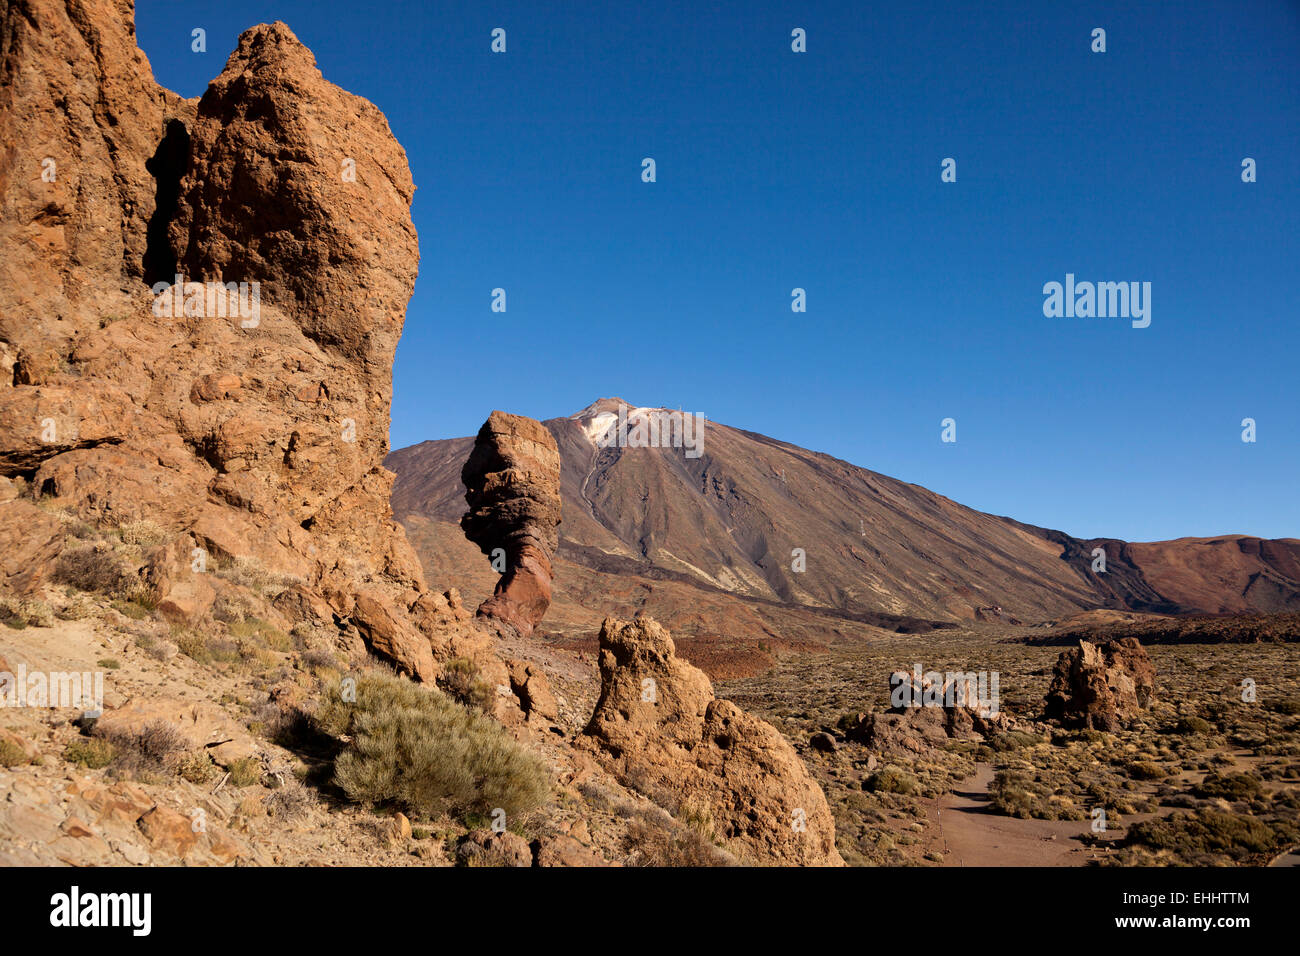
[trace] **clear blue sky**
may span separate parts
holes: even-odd
[[[1144,540],[1231,532],[1300,538],[1300,307],[1300,4],[1286,0],[1134,2],[673,3],[138,2],[137,31],[161,83],[187,96],[200,95],[248,25],[282,18],[314,52],[326,78],[378,104],[411,159],[422,262],[394,372],[393,446],[473,433],[494,407],[541,418],[571,414],[602,395],[695,411],[931,488],[969,506],[1078,534]],[[1085,280],[1152,282],[1152,326],[1138,330],[1122,319],[1044,318],[1042,286],[1070,272]],[[940,443],[940,419],[957,419],[957,443]],[[507,54],[489,52],[492,28],[507,29]],[[190,52],[190,30],[207,29],[208,53]],[[790,312],[792,288],[807,289],[808,313]],[[957,183],[940,183],[942,158],[957,159]],[[490,312],[492,288],[507,289],[508,312]],[[790,52],[792,28],[807,30],[807,54]],[[1092,28],[1107,29],[1107,53],[1090,52]],[[1257,419],[1258,443],[1241,442],[1242,418]],[[641,182],[641,159],[656,158],[658,182]],[[1257,160],[1258,183],[1241,182],[1242,158]]]

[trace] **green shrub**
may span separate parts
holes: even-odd
[[[1254,855],[1273,853],[1281,849],[1284,843],[1295,838],[1295,828],[1283,825],[1278,829],[1252,817],[1202,808],[1194,814],[1179,813],[1134,824],[1124,839],[1125,846],[1138,845],[1171,852],[1184,862],[1197,864],[1214,863],[1216,855],[1226,855],[1234,860],[1243,861]]]
[[[352,739],[335,761],[335,781],[351,800],[376,804],[393,802],[414,813],[430,817],[446,812],[490,814],[496,808],[504,809],[509,819],[524,814],[542,804],[550,796],[549,773],[544,763],[513,740],[503,728],[488,717],[461,706],[437,689],[426,689],[390,674],[366,674],[355,683],[355,702],[343,701],[340,681],[330,685],[317,719],[323,731],[335,737],[347,734]]]
[[[495,691],[491,684],[481,678],[478,667],[468,658],[460,657],[448,661],[438,679],[438,683],[441,688],[462,704],[490,713],[493,706]]]
[[[115,747],[108,741],[101,738],[78,738],[69,743],[64,752],[64,758],[70,762],[78,764],[88,769],[100,769],[112,762],[116,756]]]
[[[249,640],[275,651],[284,653],[292,649],[292,641],[290,637],[264,620],[256,617],[247,617],[243,619],[227,623],[228,634],[235,640]]]
[[[25,751],[19,744],[7,738],[0,737],[0,767],[9,768],[26,765],[31,762]]]
[[[243,788],[260,783],[262,776],[261,764],[255,759],[250,757],[236,760],[231,763],[228,768],[230,775],[229,783],[236,787]]]
[[[1209,798],[1221,797],[1230,800],[1248,799],[1262,792],[1262,782],[1257,778],[1247,773],[1228,773],[1210,772],[1204,778],[1201,783],[1194,788],[1196,795]]]
[[[883,768],[870,776],[863,784],[864,789],[877,793],[884,792],[888,793],[909,794],[915,792],[918,786],[917,778],[898,767],[890,765]]]
[[[1205,719],[1195,716],[1186,716],[1178,720],[1173,729],[1174,734],[1208,734],[1214,732],[1216,728]]]
[[[1153,761],[1137,761],[1127,765],[1126,770],[1130,777],[1137,780],[1157,780],[1168,776],[1168,771],[1161,765]]]
[[[187,754],[180,759],[178,765],[178,771],[181,777],[188,781],[197,785],[213,781],[219,774],[217,768],[205,751],[196,751]]]

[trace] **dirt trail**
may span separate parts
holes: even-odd
[[[973,775],[958,783],[954,790],[940,799],[927,812],[937,837],[937,848],[946,851],[943,866],[1068,866],[1086,865],[1092,858],[1092,853],[1071,838],[1089,831],[1089,821],[1061,821],[1027,820],[999,815],[991,810],[988,792],[994,773],[992,764],[979,763]]]

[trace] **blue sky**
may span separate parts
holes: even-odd
[[[187,96],[200,95],[248,25],[283,19],[313,51],[326,78],[378,104],[409,155],[422,262],[394,372],[393,446],[473,433],[494,407],[540,418],[571,414],[602,395],[695,411],[925,486],[972,507],[1079,534],[1143,540],[1230,533],[1300,538],[1300,406],[1297,367],[1300,236],[1300,3],[1275,0],[1128,3],[952,2],[777,4],[174,2],[139,1],[136,28],[159,82]],[[1151,327],[1135,330],[1126,319],[1044,318],[1042,286],[1070,272],[1080,280],[1152,282]],[[190,52],[192,28],[206,28],[208,53]],[[492,28],[507,29],[507,53],[489,51]],[[940,442],[941,419],[957,420],[957,443]],[[939,181],[944,157],[957,159],[957,183]],[[791,313],[792,288],[807,290],[807,313]],[[1107,29],[1105,54],[1090,52],[1092,28]],[[495,287],[507,289],[507,313],[489,311]],[[790,51],[793,28],[806,29],[808,53]],[[1242,158],[1256,159],[1258,182],[1241,182]],[[642,158],[656,159],[657,183],[641,182]],[[1257,420],[1257,443],[1240,440],[1244,417]]]

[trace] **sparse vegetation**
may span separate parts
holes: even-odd
[[[1300,830],[1290,823],[1270,824],[1250,816],[1202,808],[1191,814],[1178,812],[1169,816],[1135,824],[1123,840],[1128,848],[1142,848],[1149,853],[1124,853],[1117,862],[1130,863],[1176,862],[1186,865],[1210,865],[1222,862],[1224,857],[1237,863],[1260,862],[1300,838]]]
[[[886,793],[909,794],[917,791],[917,781],[915,777],[901,768],[896,766],[890,765],[871,775],[864,783],[864,789],[878,793],[882,792]]]
[[[16,742],[0,735],[0,766],[7,769],[28,764],[30,760],[25,750]]]
[[[229,782],[233,787],[242,788],[252,786],[261,782],[262,776],[262,769],[260,763],[251,756],[233,761],[227,768],[230,774]]]
[[[495,692],[491,684],[481,678],[478,667],[468,658],[458,657],[447,662],[438,680],[439,686],[459,702],[485,712],[490,712]]]
[[[115,758],[116,752],[112,744],[107,740],[100,738],[76,738],[66,746],[63,757],[68,761],[89,769],[100,769],[109,765]]]
[[[56,621],[54,613],[48,604],[43,601],[35,599],[19,599],[0,597],[0,622],[15,630],[21,630],[29,626],[40,627],[52,627]]]
[[[51,577],[54,582],[71,585],[79,590],[114,595],[118,594],[127,587],[131,579],[120,556],[106,546],[96,545],[67,550],[61,553],[56,561]]]
[[[539,758],[514,741],[498,723],[464,707],[436,689],[425,689],[393,675],[370,673],[356,683],[355,703],[345,700],[339,681],[327,688],[325,703],[318,718],[322,730],[334,736],[352,738],[335,761],[335,781],[351,800],[373,804],[393,803],[425,818],[445,812],[486,814],[501,807],[510,819],[528,813],[546,800],[550,790],[548,769]]]

